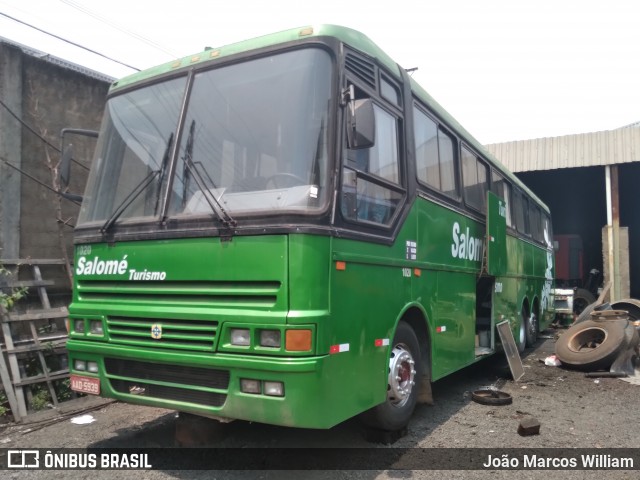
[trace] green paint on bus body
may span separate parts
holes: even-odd
[[[76,274],[76,288],[70,310],[71,325],[77,319],[103,319],[105,336],[71,332],[68,346],[72,366],[75,359],[98,362],[102,395],[141,404],[266,423],[301,427],[328,428],[385,400],[389,348],[376,340],[392,339],[398,321],[409,310],[418,315],[428,333],[433,381],[479,360],[474,354],[475,328],[475,287],[481,261],[453,256],[455,224],[471,238],[482,238],[484,225],[421,198],[416,203],[392,246],[324,236],[301,234],[234,237],[230,242],[214,238],[162,240],[86,245],[77,248],[76,264],[127,260],[126,272]],[[494,315],[509,320],[517,339],[519,302],[525,299],[532,305],[540,297],[544,283],[544,248],[507,236],[508,266],[505,275],[495,280],[502,285],[500,293],[494,293]],[[213,387],[184,384],[179,375],[155,380],[159,392],[194,390],[221,394],[223,405],[215,407],[189,400],[189,394],[163,398],[148,391],[143,395],[115,390],[113,381],[141,380],[140,374],[105,366],[105,359],[136,362],[144,367],[149,362],[173,371],[175,366],[229,371],[228,385]],[[296,328],[310,328],[314,334],[311,352],[288,352],[255,345],[261,329],[276,329]],[[284,382],[285,398],[239,392],[242,378]],[[229,333],[232,328],[250,328],[253,339],[251,347],[230,346]],[[163,281],[130,280],[133,271],[165,273]],[[165,335],[161,341],[152,339],[151,325],[161,324]],[[415,258],[407,258],[407,242],[416,242]],[[348,345],[348,351],[329,354],[333,345]],[[346,269],[336,270],[336,261],[345,261]],[[552,318],[546,313],[540,323],[547,325]]]

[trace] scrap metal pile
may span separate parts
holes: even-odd
[[[612,376],[630,376],[636,374],[636,368],[640,373],[640,336],[638,332],[640,328],[640,301],[635,299],[627,299],[610,303],[603,303],[601,299],[586,307],[573,324],[558,338],[555,348],[556,357],[566,366],[593,372],[597,371],[608,370]]]

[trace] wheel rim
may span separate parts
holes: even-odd
[[[606,341],[608,335],[605,329],[597,327],[593,327],[582,330],[571,337],[568,342],[567,345],[570,350],[576,353],[587,352],[591,351],[597,348]]]
[[[528,323],[528,330],[529,338],[534,340],[537,336],[537,320],[535,314],[531,314],[531,315],[528,320],[527,325]]]
[[[391,353],[389,368],[388,387],[388,392],[387,397],[390,404],[396,407],[402,407],[408,402],[415,384],[415,362],[411,353],[405,345],[399,344],[394,347]]]

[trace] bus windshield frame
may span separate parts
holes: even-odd
[[[81,229],[108,228],[112,226],[145,225],[152,230],[168,220],[176,225],[215,220],[217,224],[252,224],[252,219],[288,215],[316,216],[327,210],[330,198],[330,175],[333,153],[329,145],[337,101],[333,90],[335,66],[329,51],[313,47],[280,52],[208,69],[194,70],[187,75],[170,78],[113,96],[108,101],[78,223]]]

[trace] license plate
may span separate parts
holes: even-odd
[[[70,377],[71,389],[75,391],[89,394],[98,395],[100,394],[100,380],[97,378],[88,377],[84,377],[76,375],[71,375]]]

